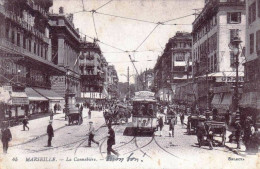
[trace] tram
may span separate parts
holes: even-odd
[[[156,94],[155,93],[148,91],[138,91],[140,92],[135,92],[135,96],[133,99],[132,119],[132,121],[130,129],[134,134],[147,133],[152,134],[154,133],[156,129],[157,119],[157,102],[154,96]]]

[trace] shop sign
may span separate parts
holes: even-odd
[[[236,82],[236,77],[234,76],[224,76],[220,77],[216,77],[216,82]],[[244,77],[243,76],[239,76],[238,78],[238,82],[244,82]]]
[[[29,102],[28,98],[24,98],[14,97],[12,99],[12,105],[24,105],[29,104]]]

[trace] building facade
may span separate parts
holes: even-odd
[[[193,23],[193,32],[192,30],[193,40],[192,58],[193,66],[193,79],[196,87],[192,87],[197,90],[196,92],[197,98],[197,106],[204,109],[214,107],[222,111],[232,110],[232,103],[233,91],[232,87],[235,80],[235,73],[236,69],[235,64],[235,57],[229,46],[234,37],[238,35],[242,41],[240,49],[242,51],[239,56],[239,82],[243,84],[244,78],[244,69],[242,64],[245,60],[244,56],[246,20],[245,5],[245,0],[206,0],[205,5],[201,13],[198,15]]]
[[[108,68],[107,76],[108,80],[107,79],[108,89],[108,93],[109,99],[118,99],[119,95],[118,86],[119,79],[118,78],[117,72],[114,66],[113,65],[109,65]]]
[[[165,47],[163,54],[158,59],[156,64],[154,68],[154,84],[158,98],[161,100],[170,102],[171,101],[179,102],[180,98],[175,95],[178,84],[187,81],[191,76],[191,55],[192,37],[190,33],[184,32],[177,32],[175,36],[169,39],[169,40]]]
[[[51,84],[50,77],[54,75],[60,75],[65,74],[65,70],[59,67],[52,62],[49,54],[51,49],[49,32],[50,28],[48,21],[48,11],[54,2],[50,0],[43,1],[39,0],[30,1],[32,0],[14,0],[10,1],[4,0],[0,0],[0,48],[1,74],[0,81],[2,87],[10,91],[12,100],[8,105],[9,107],[5,110],[9,111],[8,117],[29,115],[37,113],[47,112],[51,106],[54,96],[59,103],[63,98],[51,89]]]
[[[243,93],[242,98],[240,102],[240,107],[246,111],[248,116],[254,116],[254,120],[259,123],[260,105],[260,86],[259,88],[260,80],[259,82],[260,76],[260,66],[259,68],[260,62],[260,0],[247,0],[246,3],[246,12],[247,16],[246,29],[246,61],[244,65],[245,67],[245,82],[243,88]]]

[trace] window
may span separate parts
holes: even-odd
[[[260,0],[258,0],[258,16],[260,19]]]
[[[176,55],[176,61],[185,61],[184,53],[180,53]]]
[[[17,46],[20,46],[20,33],[17,33]]]
[[[8,23],[6,23],[6,29],[5,34],[7,39],[9,39],[9,33],[10,25],[9,27]]]
[[[254,34],[250,34],[250,45],[249,43],[250,47],[250,53],[251,55],[254,51]]]
[[[228,12],[227,15],[227,23],[234,24],[241,23],[241,12],[230,12],[232,13]]]
[[[26,37],[24,35],[23,40],[23,48],[26,49]]]
[[[15,34],[13,30],[12,31],[11,37],[11,41],[14,45],[15,41]]]
[[[260,54],[260,31],[259,29],[256,33],[256,50],[258,57]]]
[[[234,37],[239,37],[239,29],[230,29],[230,41],[231,43]]]
[[[236,59],[234,54],[233,51],[230,51],[230,66],[233,67],[235,66],[235,63]]]
[[[36,54],[36,49],[37,47],[36,42],[34,42],[34,54]]]
[[[28,43],[29,47],[29,51],[31,52],[31,40],[29,40],[29,45]]]
[[[256,2],[255,2],[249,6],[248,13],[248,18],[249,24],[250,24],[256,20]]]

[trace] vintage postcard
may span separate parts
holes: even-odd
[[[181,169],[185,168],[206,169],[255,169],[260,168],[260,156],[259,152],[260,134],[260,0],[0,0],[0,149],[0,169],[71,169],[75,168],[106,169]]]

